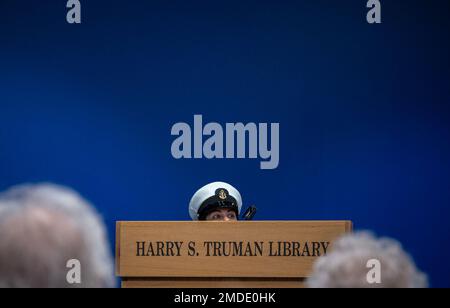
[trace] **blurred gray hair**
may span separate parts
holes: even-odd
[[[375,236],[368,232],[361,232],[344,236],[335,242],[331,252],[326,256],[319,258],[314,265],[312,274],[305,284],[311,288],[426,288],[428,284],[426,275],[419,271],[411,257],[403,250],[401,244],[395,240],[386,238],[376,239]],[[367,262],[372,259],[380,260],[381,266],[381,284],[369,284],[367,280],[367,275],[371,269],[367,267]]]
[[[113,262],[104,224],[93,206],[74,191],[65,187],[49,184],[27,185],[18,186],[0,194],[0,288],[27,288],[31,287],[44,288],[79,287],[95,288],[100,287],[115,287],[115,281],[113,267]],[[65,278],[70,269],[66,267],[67,262],[72,259],[80,260],[81,266],[81,285],[70,285]]]

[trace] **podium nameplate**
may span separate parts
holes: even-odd
[[[117,222],[116,274],[123,278],[123,287],[198,287],[278,287],[301,286],[302,281],[309,275],[315,260],[329,251],[336,238],[352,230],[352,223],[348,221],[286,221],[190,222]]]

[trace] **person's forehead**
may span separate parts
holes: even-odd
[[[235,212],[231,209],[225,208],[223,209],[217,209],[210,214],[225,212]]]

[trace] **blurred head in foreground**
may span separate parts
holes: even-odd
[[[367,232],[362,232],[344,236],[333,244],[333,250],[326,256],[322,257],[317,260],[313,268],[313,273],[307,281],[307,286],[311,288],[424,288],[428,285],[426,275],[419,271],[410,256],[404,252],[401,246],[397,241],[386,238],[377,239],[371,234]],[[374,277],[376,269],[372,260],[377,260],[379,266],[379,280],[374,283]]]
[[[113,272],[113,263],[103,222],[93,207],[77,193],[67,188],[48,184],[42,185],[26,185],[15,187],[5,192],[0,194],[0,288],[52,288],[75,287],[113,287],[115,283]],[[67,262],[74,259],[79,260],[81,267],[81,284],[69,284],[66,277],[71,268],[67,268]]]

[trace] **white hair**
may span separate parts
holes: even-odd
[[[0,288],[11,287],[27,288],[31,287],[46,288],[79,287],[115,287],[115,282],[113,267],[113,260],[108,242],[106,229],[100,217],[92,205],[71,189],[51,184],[40,184],[38,185],[20,185],[0,194]],[[81,284],[69,284],[66,277],[71,268],[67,268],[67,262],[74,259],[80,261],[81,267]]]
[[[368,288],[372,287],[377,288],[426,288],[428,284],[426,275],[419,271],[411,257],[404,251],[400,243],[392,239],[386,238],[376,239],[375,236],[368,232],[360,232],[344,236],[335,242],[331,252],[326,256],[319,258],[314,265],[312,274],[306,282],[306,285],[311,288]],[[380,283],[370,284],[367,279],[367,275],[371,269],[367,267],[367,262],[374,259],[378,260],[381,265],[380,275],[381,279]]]

